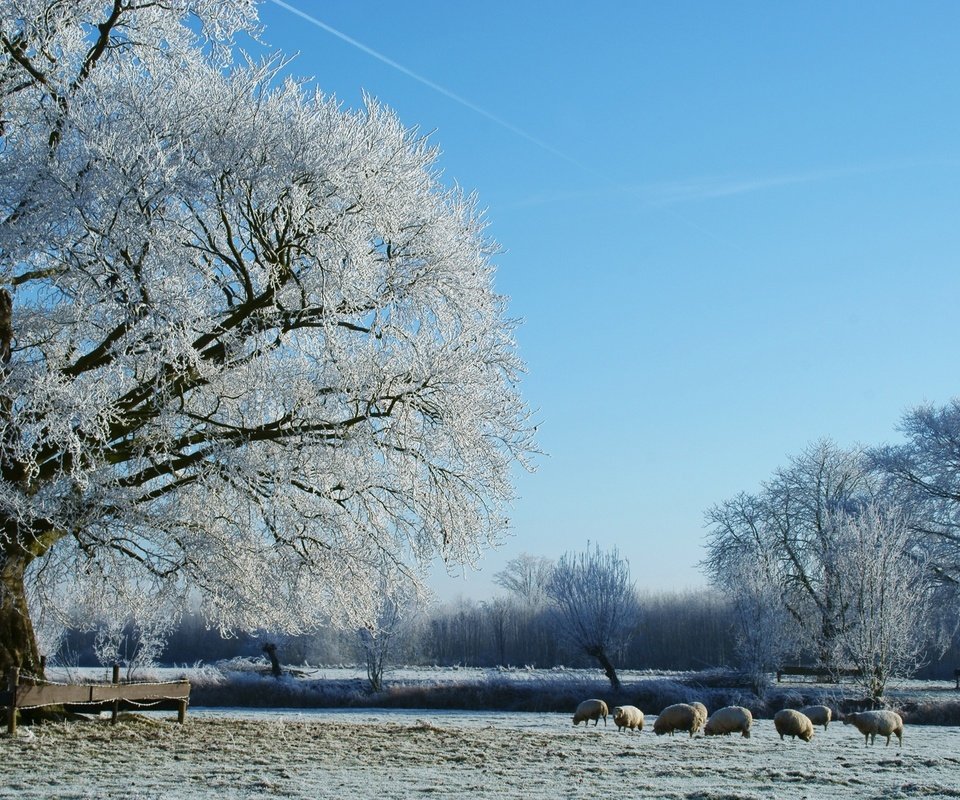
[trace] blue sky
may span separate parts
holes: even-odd
[[[960,4],[952,2],[552,2],[488,0],[484,3],[288,0],[290,5],[343,35],[336,35],[269,0],[261,7],[264,42],[298,56],[289,69],[355,108],[366,90],[440,145],[445,179],[477,192],[504,252],[497,259],[497,289],[510,297],[510,314],[524,321],[517,338],[529,371],[523,392],[537,416],[544,455],[535,474],[519,476],[512,537],[463,576],[432,580],[441,597],[485,597],[494,591],[490,577],[521,551],[556,558],[591,541],[621,549],[640,588],[655,591],[702,586],[703,510],[743,490],[750,491],[811,441],[828,436],[843,446],[897,441],[896,425],[906,408],[925,402],[944,403],[957,392],[960,274]]]

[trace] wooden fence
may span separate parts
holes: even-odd
[[[8,690],[0,693],[0,705],[8,708],[8,734],[16,733],[17,710],[53,705],[84,706],[85,710],[104,709],[111,710],[111,722],[115,724],[121,703],[144,706],[169,701],[176,703],[179,723],[184,723],[190,692],[190,683],[186,680],[167,682],[119,682],[119,665],[114,665],[112,684],[63,684],[32,678],[21,680],[19,668],[12,668],[8,676]]]
[[[804,665],[782,665],[776,672],[777,683],[782,682],[783,677],[788,675],[799,676],[811,676],[822,682],[831,682],[840,677],[857,677],[861,676],[861,671],[856,669],[835,669],[831,671],[823,668]],[[960,690],[960,668],[956,668],[953,672],[956,690]]]
[[[799,677],[804,676],[813,677],[817,680],[824,682],[829,682],[842,677],[859,677],[861,673],[858,669],[828,669],[821,666],[797,665],[783,665],[777,670],[776,674],[777,682],[780,683],[785,675],[790,675]]]

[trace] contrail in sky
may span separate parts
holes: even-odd
[[[610,176],[574,158],[507,121],[446,88],[419,74],[357,40],[283,0],[270,0],[273,4],[299,17],[320,29],[334,36],[447,98],[486,118],[512,133],[585,172],[622,191],[625,189]],[[661,209],[665,213],[706,236],[722,243],[741,249],[717,236],[695,223],[681,216],[671,209]],[[635,193],[627,189],[628,194]]]
[[[599,175],[596,171],[545,142],[533,136],[522,129],[395,61],[357,40],[282,0],[271,0],[273,4],[286,10],[336,37],[427,87],[482,116],[542,149],[594,175]]]

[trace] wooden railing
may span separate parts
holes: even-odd
[[[119,679],[119,666],[114,664],[112,684],[64,684],[28,678],[21,682],[19,668],[12,668],[8,676],[8,690],[0,693],[0,705],[8,708],[8,734],[16,733],[17,710],[55,705],[78,705],[111,710],[111,722],[115,724],[121,702],[136,705],[147,705],[167,701],[176,702],[179,723],[184,723],[190,692],[190,683],[186,680],[167,682],[139,682],[121,683]]]
[[[857,677],[861,674],[859,670],[855,669],[838,668],[830,669],[821,666],[799,665],[782,665],[776,672],[777,682],[780,683],[785,675],[801,676],[811,676],[822,681],[829,681],[841,677]]]

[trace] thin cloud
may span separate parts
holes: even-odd
[[[630,191],[654,206],[671,205],[730,197],[794,186],[840,180],[848,178],[925,167],[957,167],[957,161],[902,160],[887,162],[844,167],[818,169],[803,172],[753,177],[719,176],[710,176],[686,180],[641,186]]]
[[[727,198],[790,187],[905,170],[927,168],[954,169],[960,166],[960,161],[953,159],[906,159],[896,161],[841,167],[814,169],[808,171],[764,176],[706,176],[656,183],[608,186],[577,191],[543,192],[526,196],[506,205],[511,210],[531,208],[557,203],[593,201],[600,197],[609,197],[613,192],[620,197],[639,199],[646,208],[659,208]]]

